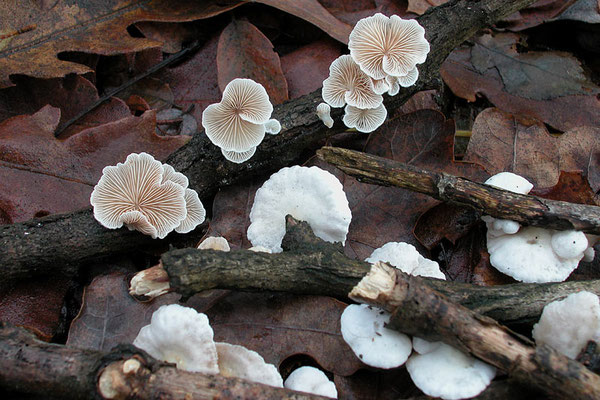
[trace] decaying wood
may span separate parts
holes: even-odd
[[[258,148],[256,154],[246,163],[236,164],[225,161],[219,149],[211,144],[202,132],[195,135],[190,142],[170,156],[166,161],[189,178],[191,188],[197,191],[201,199],[206,200],[221,187],[246,180],[252,176],[264,175],[294,162],[302,153],[315,147],[324,139],[345,129],[341,120],[343,109],[332,109],[332,116],[336,122],[333,129],[327,129],[316,115],[316,105],[321,102],[320,89],[309,94],[276,107],[272,116],[281,122],[282,132],[275,136],[269,135]],[[101,227],[94,219],[90,208],[78,212],[32,220],[27,222],[0,227],[0,263],[5,281],[34,275],[67,274],[73,273],[86,260],[110,253],[114,254],[144,247],[152,247],[157,241],[139,237],[140,233],[131,233],[124,229],[113,231]],[[415,92],[440,85],[439,67],[452,50],[480,30],[534,2],[536,0],[477,0],[449,1],[417,18],[424,27],[431,49],[426,62],[419,66],[420,78],[416,85],[402,90],[397,96],[385,98],[385,104],[390,111],[404,104]],[[169,235],[165,241],[175,240],[176,235]]]
[[[170,251],[162,255],[162,263],[169,277],[171,290],[189,297],[196,293],[215,288],[248,291],[278,291],[292,293],[322,295],[344,298],[370,270],[371,264],[346,257],[342,252],[341,246],[325,242],[315,237],[307,223],[299,223],[288,216],[287,232],[282,244],[284,252],[277,254],[257,253],[246,250],[236,250],[229,252],[210,250],[182,249]],[[423,282],[446,296],[452,301],[507,324],[537,322],[544,306],[550,302],[582,290],[586,290],[600,295],[600,280],[537,284],[514,284],[486,287],[427,278],[423,278]]]
[[[585,399],[590,400],[600,398],[600,377],[589,370],[578,362],[570,359],[546,345],[534,346],[530,340],[517,334],[490,318],[486,317],[455,303],[423,282],[423,278],[407,275],[384,263],[376,263],[368,274],[350,293],[350,297],[355,300],[385,309],[393,314],[387,327],[432,341],[442,341],[464,352],[472,355],[496,367],[510,375],[513,379],[543,391],[549,396],[554,398]]]
[[[519,194],[496,188],[442,172],[427,171],[404,163],[352,150],[330,147],[324,147],[317,151],[317,156],[363,182],[386,186],[395,186],[426,194],[440,200],[468,206],[493,217],[513,220],[523,224],[563,230],[572,229],[594,234],[600,234],[600,207],[545,199],[539,197]]]
[[[159,362],[144,352],[132,346],[120,346],[107,353],[97,351],[72,348],[40,341],[24,329],[0,323],[0,387],[5,391],[64,399],[89,399],[93,398],[114,399],[183,400],[196,399],[299,399],[325,399],[324,397],[291,391],[286,389],[268,386],[235,378],[228,378],[218,375],[210,375],[177,370],[174,365]]]

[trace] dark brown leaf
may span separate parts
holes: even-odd
[[[456,205],[449,203],[441,203],[428,210],[420,216],[416,224],[413,232],[417,240],[426,248],[430,250],[439,245],[444,238],[453,244],[459,239],[469,232],[480,220],[480,215],[472,209],[465,206]]]

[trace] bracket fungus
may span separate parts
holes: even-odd
[[[324,101],[332,107],[342,107],[347,104],[360,108],[375,108],[381,105],[383,101],[381,94],[376,94],[373,89],[373,83],[370,77],[366,75],[354,61],[350,55],[342,55],[332,62],[330,66],[330,73],[328,78],[323,81],[322,96]]]
[[[262,141],[266,132],[273,134],[278,133],[281,127],[278,121],[270,119],[273,109],[266,91],[262,85],[250,79],[237,78],[228,83],[224,91],[221,102],[209,105],[202,113],[202,124],[209,139],[222,150],[223,154],[228,160],[239,163],[248,160],[254,153],[255,149]]]
[[[213,331],[209,324],[207,316],[197,312],[193,309],[175,304],[161,306],[153,313],[150,325],[143,326],[133,343],[137,347],[144,350],[157,359],[173,363],[180,369],[192,372],[199,372],[213,374],[219,373],[217,350],[213,338]]]
[[[370,109],[364,109],[358,108],[348,105],[345,108],[345,113],[343,119],[344,124],[349,128],[356,128],[357,131],[365,133],[371,133],[384,123],[387,116],[387,111],[384,105],[382,103],[380,106]]]
[[[196,248],[203,250],[208,250],[208,249],[221,251],[228,252],[231,250],[228,242],[226,238],[219,236],[218,237],[214,236],[211,236],[204,239]]]
[[[454,348],[441,342],[429,342],[414,336],[413,347],[417,354],[413,354],[406,363],[406,367],[415,385],[428,396],[441,398],[445,400],[452,400],[470,398],[478,395],[488,386],[496,374],[496,368],[465,354]]]
[[[272,364],[266,363],[263,357],[256,352],[248,349],[242,346],[225,343],[217,342],[216,347],[218,358],[219,373],[224,376],[229,377],[235,377],[276,387],[283,387],[283,380],[276,367]]]
[[[425,29],[415,20],[405,20],[396,15],[389,17],[378,13],[372,16],[359,20],[350,34],[348,46],[353,59],[367,75],[374,79],[382,79],[389,75],[394,76],[405,76],[412,72],[416,65],[425,62],[430,47],[425,37]]]
[[[309,366],[302,366],[302,367],[295,369],[284,382],[284,387],[288,389],[319,395],[332,398],[337,398],[337,390],[335,385],[320,369]]]
[[[104,168],[102,176],[92,192],[90,200],[94,210],[94,216],[105,228],[116,229],[125,225],[131,230],[135,229],[154,238],[163,238],[173,230],[182,233],[188,233],[205,220],[205,210],[195,191],[187,188],[189,180],[182,174],[177,172],[171,167],[156,160],[148,153],[131,154],[127,157],[126,162]]]
[[[586,291],[582,291],[568,295],[565,299],[551,302],[545,306],[539,321],[533,328],[532,335],[536,342],[547,344],[571,359],[575,359],[590,340],[598,341],[600,337],[600,302],[598,296]]]
[[[373,251],[369,258],[365,259],[365,261],[373,264],[379,261],[386,262],[406,273],[411,275],[438,278],[443,280],[447,279],[441,271],[437,262],[427,259],[420,254],[413,245],[403,242],[388,242],[383,246]]]
[[[285,233],[285,219],[288,214],[297,219],[308,222],[316,236],[326,241],[345,243],[351,219],[351,212],[342,186],[338,179],[330,173],[317,167],[308,167],[294,166],[283,168],[275,173],[257,190],[250,214],[250,225],[247,231],[247,237],[253,246],[261,246],[275,253],[282,252],[281,243]]]

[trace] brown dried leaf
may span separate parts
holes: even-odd
[[[426,248],[431,250],[440,244],[444,238],[453,244],[459,239],[469,232],[480,220],[480,214],[469,207],[447,203],[441,203],[431,208],[420,216],[414,228],[413,233],[418,241]]]
[[[340,317],[346,304],[332,298],[319,296],[295,296],[284,294],[266,294],[232,293],[206,312],[215,333],[215,340],[244,346],[259,353],[269,363],[279,366],[282,361],[291,356],[298,354],[305,354],[310,356],[325,369],[339,375],[349,375],[355,372],[362,364],[342,338],[340,330]]]
[[[0,51],[0,88],[13,85],[9,76],[16,74],[22,74],[43,78],[60,77],[70,73],[84,73],[90,71],[89,67],[77,63],[59,60],[57,54],[65,52],[82,52],[107,55],[138,51],[152,47],[159,47],[162,43],[143,38],[134,38],[128,34],[127,27],[139,21],[166,21],[171,22],[196,20],[213,16],[238,6],[242,2],[233,0],[192,2],[180,0],[159,0],[135,1],[115,0],[100,2],[77,1],[73,3],[57,2],[49,5],[31,2],[28,6],[17,0],[9,0],[0,3],[0,20],[7,21],[2,30],[17,30],[29,27],[33,29],[5,40]]]
[[[160,159],[166,158],[172,152],[187,142],[190,137],[160,137],[155,134],[155,115],[153,111],[148,111],[139,117],[129,116],[113,122],[87,129],[65,139],[56,139],[53,134],[60,119],[60,110],[47,105],[35,114],[13,117],[0,124],[0,218],[6,223],[16,222],[54,213],[66,212],[89,205],[89,196],[104,167],[124,161],[127,155],[133,152],[147,151]]]
[[[281,64],[278,54],[273,51],[273,46],[267,37],[248,21],[233,20],[222,32],[219,40],[217,54],[217,65],[219,86],[222,92],[228,83],[236,78],[249,78],[262,84],[265,88],[273,104],[281,104],[288,99],[288,86],[281,68]]]
[[[520,31],[540,25],[555,18],[565,11],[570,6],[578,0],[540,0],[508,17],[499,25],[512,31]]]
[[[449,0],[408,0],[408,7],[407,11],[412,12],[416,14],[421,15],[431,7],[435,7],[445,3]]]
[[[349,400],[375,400],[419,398],[418,396],[422,394],[415,386],[405,368],[395,368],[388,370],[360,370],[350,376],[345,376],[335,375],[334,380],[338,393],[338,398]]]
[[[357,21],[363,18],[371,16],[378,12],[388,16],[397,15],[405,17],[407,13],[407,7],[404,1],[400,2],[393,0],[320,0],[320,3],[332,13],[336,18],[353,26],[355,25]]]
[[[563,132],[578,126],[594,125],[600,117],[600,101],[596,96],[600,89],[586,77],[578,60],[568,53],[562,52],[534,52],[518,53],[517,42],[523,38],[515,34],[498,34],[494,36],[484,35],[476,39],[472,47],[462,47],[452,52],[441,68],[442,77],[456,95],[470,101],[475,101],[478,94],[482,94],[497,107],[507,112],[522,114],[536,118]]]
[[[532,189],[531,194],[549,199],[564,201],[581,204],[596,205],[600,205],[600,195],[594,192],[585,176],[582,175],[581,171],[575,171],[569,172],[561,171],[559,177],[558,182],[554,186],[546,188],[536,188]]]

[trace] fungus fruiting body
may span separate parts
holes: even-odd
[[[373,132],[376,129],[383,124],[387,116],[387,111],[383,104],[375,108],[362,109],[347,105],[345,108],[345,114],[343,118],[343,121],[346,126],[350,128],[356,128],[357,131],[367,133]]]
[[[323,81],[322,96],[324,101],[332,107],[342,107],[347,104],[359,108],[375,108],[382,104],[383,98],[380,94],[376,94],[373,89],[373,84],[371,78],[364,73],[354,61],[350,55],[342,55],[332,62],[330,69],[330,74],[328,78]]]
[[[236,377],[276,387],[283,387],[283,380],[276,367],[272,364],[266,363],[263,357],[256,352],[248,349],[242,346],[217,342],[216,347],[218,358],[219,373],[224,376],[229,377]]]
[[[542,314],[538,323],[534,325],[532,335],[536,342],[547,344],[570,358],[575,359],[584,348],[589,340],[599,341],[600,337],[600,302],[598,296],[586,291],[571,294],[564,299],[551,302],[544,307]]]
[[[211,249],[212,250],[217,250],[226,252],[230,252],[230,247],[228,241],[223,237],[219,237],[211,236],[204,239],[197,247],[198,249],[205,250]]]
[[[329,128],[333,127],[334,122],[330,115],[331,107],[326,103],[320,103],[317,107],[316,111],[319,118],[324,124],[326,126]]]
[[[116,229],[125,225],[131,230],[135,229],[154,238],[163,238],[173,230],[182,233],[188,233],[205,220],[205,210],[195,191],[187,188],[188,180],[183,174],[177,172],[171,167],[156,160],[147,153],[133,154],[129,155],[124,163],[119,163],[115,166],[108,166],[103,169],[103,174],[89,198],[94,210],[94,217],[104,226],[110,229]]]
[[[343,188],[338,179],[330,173],[317,167],[308,167],[294,166],[284,168],[274,174],[257,190],[250,214],[250,225],[247,231],[247,236],[253,246],[261,246],[275,253],[282,251],[281,242],[285,233],[285,218],[288,214],[297,219],[308,222],[316,236],[327,241],[345,243],[351,219],[351,214]]]
[[[388,242],[383,246],[374,250],[372,254],[365,261],[372,263],[380,261],[386,262],[408,274],[418,276],[431,277],[446,280],[445,275],[441,271],[437,262],[427,259],[420,254],[413,245],[402,242]]]
[[[309,366],[303,366],[293,371],[284,382],[284,387],[288,389],[315,394],[333,398],[337,398],[337,390],[334,383],[330,381],[326,375],[319,369]]]

